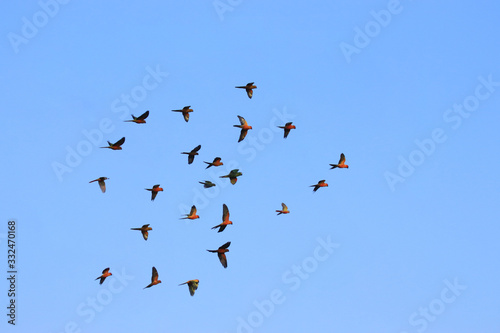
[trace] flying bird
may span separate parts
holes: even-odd
[[[110,268],[108,268],[110,267],[106,268],[102,271],[102,275],[96,278],[95,280],[101,279],[100,280],[99,284],[103,284],[104,281],[107,277],[112,275],[113,274],[109,272]]]
[[[317,184],[309,186],[312,187],[314,187],[313,192],[315,192],[321,187],[328,187],[328,184],[324,182],[326,181],[324,180],[320,180]]]
[[[221,232],[225,229],[227,225],[231,224],[232,226],[233,222],[229,220],[229,211],[227,206],[225,205],[227,204],[223,204],[223,208],[222,223],[211,228],[212,229],[214,229],[219,228],[218,232],[220,233]]]
[[[244,118],[238,115],[238,117],[240,121],[241,124],[239,125],[233,125],[233,127],[236,127],[241,128],[240,136],[238,142],[241,142],[246,136],[249,129],[252,129],[252,126],[249,126]]]
[[[196,207],[194,204],[191,208],[190,213],[184,215],[186,216],[180,219],[188,219],[192,220],[200,218],[198,217],[200,216],[196,215],[197,211]]]
[[[215,157],[217,158],[214,158],[213,162],[209,163],[211,162],[205,162],[205,161],[203,162],[209,165],[205,168],[207,169],[212,166],[220,166],[224,164],[221,162],[221,158],[219,157]]]
[[[161,283],[161,280],[158,280],[158,273],[155,267],[153,265],[152,270],[152,272],[151,283],[143,289],[145,289],[155,285]]]
[[[200,280],[196,279],[194,280],[190,280],[184,283],[179,284],[179,286],[186,284],[188,285],[190,294],[192,296],[194,296],[196,290],[198,289],[199,281]]]
[[[103,193],[107,192],[106,191],[105,179],[106,180],[110,179],[106,177],[100,177],[97,179],[93,180],[88,183],[91,183],[97,181],[98,181],[99,186],[102,192]]]
[[[122,150],[121,144],[122,145],[125,141],[125,137],[123,137],[115,143],[113,144],[109,141],[107,141],[108,145],[109,146],[103,147],[99,147],[102,148],[109,148],[113,150]]]
[[[191,108],[190,110],[190,106],[185,106],[183,109],[179,110],[171,110],[174,112],[181,112],[183,116],[185,121],[188,122],[189,120],[189,113],[194,111]]]
[[[339,164],[330,164],[331,167],[332,165],[331,169],[337,168],[348,168],[350,167],[346,164],[345,163],[345,155],[342,153],[341,153],[339,162],[337,163]]]
[[[162,189],[159,184],[155,185],[154,185],[152,189],[145,189],[152,192],[151,197],[151,201],[154,201],[159,191],[163,191],[163,187]]]
[[[189,152],[183,152],[180,154],[187,154],[188,156],[188,164],[192,164],[196,155],[198,155],[198,151],[201,149],[201,145],[199,145],[193,149]]]
[[[206,250],[209,252],[213,253],[217,253],[220,261],[224,268],[227,268],[227,259],[225,253],[230,251],[227,248],[230,246],[231,242],[227,242],[218,248],[218,250]]]
[[[287,214],[291,212],[288,209],[288,208],[285,203],[280,204],[282,205],[282,210],[277,210],[275,211],[279,213],[277,215],[283,214]]]
[[[131,115],[133,119],[131,120],[126,120],[123,122],[133,122],[138,124],[142,124],[146,123],[145,119],[149,116],[149,110],[148,110],[140,116],[139,117],[135,117],[133,114]]]
[[[209,188],[217,185],[215,184],[210,181],[206,181],[204,182],[199,182],[199,183],[204,185],[204,188]]]
[[[253,90],[251,89],[255,89],[258,87],[254,85],[254,82],[250,82],[252,83],[249,83],[245,86],[237,86],[234,88],[238,88],[245,89],[249,98],[251,99],[253,95]]]
[[[148,238],[148,231],[153,229],[152,228],[148,226],[151,224],[146,224],[139,228],[131,228],[131,230],[140,230],[145,241],[146,240],[147,242]]]
[[[293,123],[291,122],[289,122],[284,125],[286,126],[276,126],[279,128],[284,129],[284,138],[288,138],[287,137],[291,129],[296,129],[296,126],[291,124]]]
[[[220,178],[230,178],[230,181],[233,186],[237,181],[237,177],[242,175],[242,173],[238,171],[240,170],[238,169],[232,169],[228,175],[220,176]]]

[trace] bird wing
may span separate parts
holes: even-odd
[[[121,146],[125,141],[125,137],[122,137],[122,138],[112,145],[113,146]]]
[[[244,129],[242,129],[240,133],[240,134],[238,142],[240,142],[246,137],[248,130]]]
[[[231,242],[228,242],[219,247],[219,249],[226,249],[230,246]]]
[[[285,203],[283,203],[281,204],[284,211],[288,210],[288,209]]]
[[[149,110],[147,111],[140,116],[135,119],[142,120],[146,119],[149,115]]]
[[[247,124],[246,120],[242,117],[238,115],[237,117],[239,118],[241,126],[242,125],[247,125]]]
[[[151,281],[152,283],[158,280],[158,274],[157,270],[153,265],[152,270],[152,276]]]
[[[345,160],[345,155],[342,153],[341,152],[339,163],[337,164],[344,164]]]
[[[196,214],[197,210],[195,205],[194,205],[191,207],[190,214],[188,215],[193,216]]]
[[[105,181],[103,180],[99,180],[98,183],[103,194],[104,192],[105,194],[106,188]]]
[[[190,280],[192,281],[188,281],[188,285],[191,297],[192,295],[193,297],[196,290],[197,290],[199,281],[197,280]]]
[[[223,211],[222,220],[223,222],[229,220],[229,212],[228,208],[226,204],[223,204]]]
[[[224,268],[227,268],[227,259],[225,253],[218,253],[218,257],[220,261]]]
[[[191,152],[191,153],[195,153],[199,151],[201,149],[201,145],[198,145],[198,146],[194,148]]]

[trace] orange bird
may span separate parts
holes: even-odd
[[[222,232],[226,227],[226,226],[230,224],[231,224],[232,226],[233,222],[229,220],[229,213],[228,208],[225,203],[224,205],[223,203],[223,212],[222,221],[224,221],[220,224],[211,228],[212,229],[214,229],[219,228],[218,232]]]
[[[153,229],[152,228],[148,226],[151,224],[146,224],[139,228],[131,228],[131,230],[140,230],[143,236],[144,240],[148,241],[148,231]]]
[[[155,285],[161,283],[161,280],[158,280],[158,273],[155,267],[153,265],[152,270],[152,272],[151,283],[143,289],[145,289]]]
[[[209,165],[205,168],[207,169],[212,166],[217,166],[215,167],[223,165],[222,161],[221,163],[221,159],[220,157],[216,157],[216,159],[215,157],[212,163],[208,162],[204,162],[206,161],[203,162]]]
[[[277,210],[275,211],[279,213],[277,215],[283,214],[287,214],[291,212],[289,211],[287,205],[286,207],[285,203],[280,204],[282,205],[282,210]]]
[[[238,115],[241,125],[233,125],[233,127],[236,127],[241,128],[240,136],[238,142],[240,142],[246,137],[248,129],[252,129],[252,126],[249,126],[244,118]]]
[[[112,275],[113,274],[109,272],[110,268],[107,268],[102,271],[102,275],[96,278],[95,280],[100,279],[100,284],[104,284],[103,283],[106,278],[107,277]]]
[[[328,187],[328,184],[324,182],[326,181],[324,180],[320,180],[317,184],[309,186],[312,187],[314,187],[313,192],[315,192],[321,187]]]
[[[251,89],[255,89],[258,87],[254,85],[254,82],[250,82],[252,83],[249,83],[245,86],[237,86],[234,88],[240,88],[245,89],[249,98],[251,99],[253,95],[253,90]]]
[[[231,242],[227,242],[218,248],[218,250],[206,250],[209,252],[213,253],[217,253],[220,261],[224,268],[227,268],[227,259],[225,253],[230,251],[227,248],[230,246]]]
[[[107,141],[107,142],[109,146],[103,147],[99,147],[102,148],[109,148],[113,150],[122,150],[121,144],[122,145],[125,141],[125,137],[123,137],[115,143],[113,145],[111,142]]]
[[[198,155],[198,151],[201,149],[201,145],[199,145],[193,149],[189,152],[183,152],[180,154],[187,154],[188,156],[188,164],[192,164],[196,155]]]
[[[194,296],[196,290],[198,289],[199,281],[200,280],[196,279],[194,280],[190,280],[184,283],[179,284],[179,286],[186,284],[188,285],[190,294],[192,296]]]
[[[196,215],[197,211],[196,207],[194,204],[191,208],[191,209],[189,214],[185,214],[185,217],[179,219],[188,219],[192,220],[200,218],[198,217],[200,216]]]
[[[206,181],[204,182],[198,182],[203,185],[204,185],[204,188],[209,188],[217,185],[215,184],[210,181]]]
[[[286,126],[276,126],[283,129],[284,129],[284,138],[288,138],[287,137],[291,129],[296,129],[296,126],[291,124],[293,123],[291,122],[289,122],[284,125]]]
[[[110,179],[106,177],[100,177],[100,178],[93,180],[88,183],[91,183],[97,181],[98,181],[99,186],[103,194],[106,190],[105,180]]]
[[[154,185],[152,189],[145,189],[152,192],[151,198],[151,202],[152,200],[153,202],[156,197],[159,191],[163,191],[163,187],[162,189],[159,184],[155,185]]]
[[[124,122],[133,122],[138,124],[142,124],[146,123],[145,119],[149,116],[149,110],[148,110],[140,116],[139,117],[135,117],[133,114],[131,115],[133,119],[131,120],[127,120]]]
[[[188,122],[189,120],[189,113],[194,111],[191,108],[190,110],[190,106],[185,106],[183,109],[179,110],[171,110],[174,112],[181,112],[183,116],[185,121]]]
[[[242,174],[240,171],[239,173],[239,169],[232,169],[228,175],[220,176],[220,178],[229,178],[232,185],[234,185],[237,181],[237,177],[241,176]]]
[[[331,167],[332,165],[331,169],[337,168],[348,168],[350,167],[346,164],[345,163],[345,155],[342,153],[341,153],[339,162],[337,163],[339,164],[330,164]]]

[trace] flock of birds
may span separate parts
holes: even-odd
[[[208,252],[217,253],[220,262],[224,268],[227,268],[227,259],[226,254],[231,242],[227,242],[215,250],[207,250]],[[222,223],[215,226],[211,229],[218,229],[219,233],[224,231],[227,226],[234,224],[229,219],[229,210],[225,203],[223,205]],[[237,115],[241,124],[233,126],[241,129],[238,142],[244,141],[247,133],[252,128],[243,117]],[[236,184],[238,177],[243,174],[238,169],[233,169],[226,175],[219,178],[229,178],[232,185]],[[199,283],[199,279],[193,279],[178,285],[188,285],[190,295],[193,296],[198,287]],[[132,115],[132,119],[124,122],[133,122],[137,124],[146,124],[146,118],[150,115],[148,110],[138,117]],[[151,283],[147,285],[144,289],[149,288],[160,283],[159,276],[157,269],[153,265],[152,270]],[[192,164],[196,155],[201,148],[201,144],[189,151],[180,153],[188,155],[188,164]],[[115,143],[108,142],[108,146],[99,148],[108,148],[114,150],[122,150],[122,146],[125,142],[125,137],[123,137]],[[244,86],[236,86],[235,88],[245,89],[248,97],[251,99],[253,95],[253,89],[257,88],[252,81]],[[190,114],[193,110],[188,105],[183,108],[171,111],[182,113],[184,120],[188,123]],[[131,230],[141,231],[144,240],[148,240],[148,231],[153,230],[148,223],[139,228],[131,228]],[[159,192],[163,190],[158,183],[151,188],[144,189],[151,192],[151,201],[154,201]],[[345,162],[345,156],[342,152],[338,164],[330,164],[331,169],[349,167]],[[101,191],[105,194],[106,188],[105,181],[110,178],[104,177],[100,177],[88,183],[98,182]],[[196,207],[194,204],[191,208],[190,213],[181,218],[193,220],[199,218]],[[284,138],[287,138],[291,130],[296,128],[290,121],[283,126],[277,126],[284,130]],[[204,161],[207,165],[206,169],[223,165],[221,157],[215,157],[212,163]],[[112,275],[109,267],[103,270],[101,275],[94,280],[99,280],[102,285],[106,278]],[[320,187],[329,187],[325,180],[321,180],[316,184],[310,185],[315,193]],[[282,210],[276,210],[277,215],[291,213],[285,203],[282,203]],[[217,185],[209,181],[198,182],[206,189]]]

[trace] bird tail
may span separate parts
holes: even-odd
[[[282,213],[282,211],[277,210],[275,211],[279,213],[277,215],[283,214]]]
[[[331,169],[337,168],[339,166],[336,164],[330,164],[331,167],[332,165]]]
[[[213,165],[212,163],[204,161],[204,163],[208,164],[209,165],[205,168],[207,169]]]

